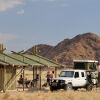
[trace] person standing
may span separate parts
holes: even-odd
[[[98,84],[100,87],[100,63],[98,61]]]
[[[50,72],[48,72],[47,75],[47,85],[51,84],[50,83]]]
[[[54,77],[54,71],[52,71],[51,77],[51,81]]]
[[[39,74],[37,74],[36,77],[36,82],[38,85],[39,81]]]

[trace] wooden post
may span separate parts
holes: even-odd
[[[55,79],[57,76],[57,67],[55,67]]]
[[[38,74],[38,67],[36,67],[36,74]]]
[[[41,66],[40,69],[40,91],[42,86],[41,83],[42,83],[41,80]]]
[[[33,84],[32,84],[34,88],[34,78],[35,80],[34,73],[35,75],[34,70],[34,66],[33,69]]]
[[[37,77],[38,69],[36,65],[36,79]],[[37,79],[36,82],[36,88],[38,84],[37,83]]]
[[[24,71],[25,67],[23,65],[23,92],[24,90]]]
[[[4,66],[2,65],[0,65],[1,75],[1,81],[0,86],[1,84],[1,89],[0,90],[3,90],[3,86],[4,82],[3,83],[4,78],[3,80],[4,73],[3,75],[4,71]]]
[[[4,66],[3,77],[3,92],[5,93],[6,90],[5,87],[6,75],[6,66]]]

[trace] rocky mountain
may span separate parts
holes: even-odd
[[[100,37],[97,35],[93,33],[87,33],[83,34],[80,34],[71,39],[66,39],[62,41],[55,46],[45,45],[43,44],[37,45],[38,50],[40,51],[39,54],[40,55],[46,57],[55,61],[59,61],[58,62],[66,65],[70,65],[72,64],[72,60],[74,59],[91,60],[99,60],[100,62]],[[32,52],[34,47],[33,45],[33,47],[26,51],[25,53],[31,54],[28,52]]]

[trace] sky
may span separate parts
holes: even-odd
[[[72,38],[77,35],[80,34],[87,33],[85,32],[90,32],[100,35],[100,0],[0,0],[0,43],[3,43],[6,48],[7,48],[7,52],[14,50],[15,51],[26,50],[30,48],[35,45],[40,44],[47,44],[55,46],[57,44],[61,41],[67,38]]]

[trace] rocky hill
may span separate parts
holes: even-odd
[[[100,37],[97,35],[93,33],[87,33],[83,34],[80,34],[75,37],[71,39],[66,39],[62,41],[55,46],[45,45],[43,44],[37,45],[39,52],[40,50],[39,55],[40,55],[48,58],[59,62],[60,63],[67,65],[71,65],[72,64],[72,60],[75,59],[95,60],[99,60],[100,62]],[[33,47],[25,52],[26,53],[33,52],[34,45]]]

